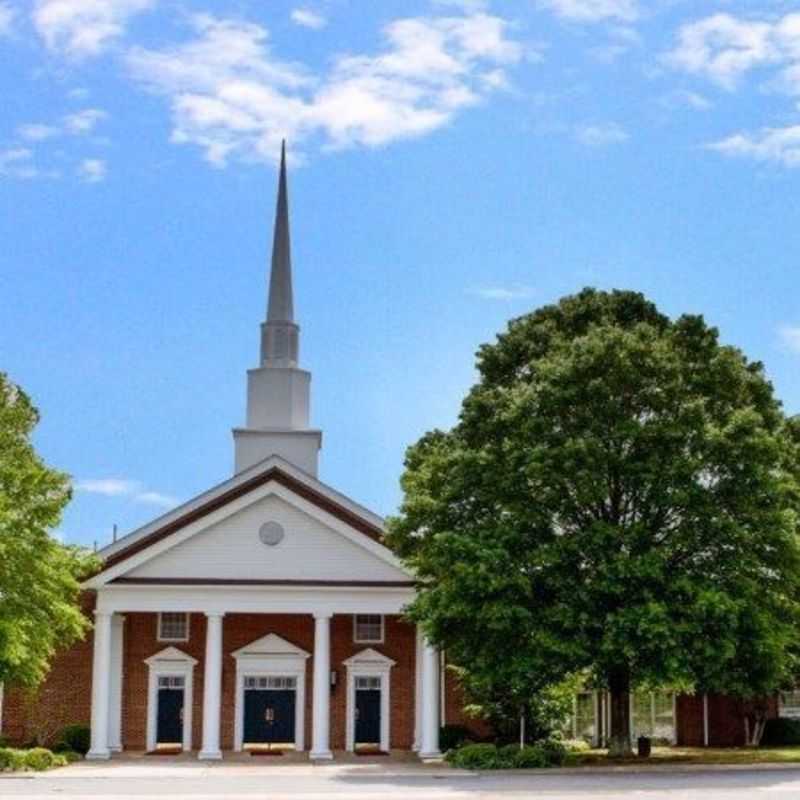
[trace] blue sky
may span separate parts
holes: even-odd
[[[800,307],[797,294],[800,226],[800,14],[777,0],[520,0],[514,2],[203,0],[0,0],[0,367],[28,391],[43,414],[35,442],[48,461],[73,475],[77,492],[58,533],[70,542],[106,542],[115,522],[124,532],[231,475],[233,454],[230,429],[244,420],[245,370],[257,364],[259,323],[264,314],[279,140],[288,136],[296,311],[302,327],[301,362],[313,372],[313,419],[324,431],[321,478],[382,514],[395,511],[404,449],[427,429],[452,424],[474,375],[474,352],[511,318],[587,285],[641,289],[668,313],[701,312],[731,342],[763,362],[789,412],[800,412]]]

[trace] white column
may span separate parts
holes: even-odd
[[[111,621],[111,649],[110,672],[110,688],[109,733],[108,744],[111,751],[119,753],[122,749],[122,694],[123,672],[123,655],[124,615],[114,614]]]
[[[421,629],[417,626],[416,631],[415,666],[415,687],[414,740],[412,748],[414,752],[419,752],[420,748],[421,734],[422,697],[421,690],[422,654],[424,638]]]
[[[332,759],[329,740],[330,728],[330,615],[326,613],[315,614],[315,630],[313,662],[312,748],[310,754],[310,759]]]
[[[426,639],[423,644],[422,659],[421,694],[422,717],[421,721],[419,757],[424,760],[441,758],[441,753],[439,747],[439,677],[439,656],[437,651]]]
[[[222,655],[222,621],[224,614],[217,612],[207,612],[206,617],[206,644],[204,678],[203,711],[203,735],[202,748],[198,758],[205,760],[217,760],[222,758],[220,745]]]
[[[110,750],[108,745],[109,723],[109,715],[111,643],[111,613],[95,611],[92,682],[91,727],[91,745],[86,759],[103,760],[110,758]]]

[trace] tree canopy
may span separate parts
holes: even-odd
[[[86,632],[89,623],[79,607],[80,581],[94,565],[94,558],[80,548],[63,546],[50,534],[60,522],[62,512],[70,497],[69,478],[64,474],[47,467],[35,452],[29,437],[38,421],[38,413],[24,392],[0,372],[0,683],[34,686],[42,680],[57,649],[67,646]]]
[[[671,320],[637,292],[587,290],[510,322],[508,330],[478,352],[479,380],[465,398],[458,423],[451,431],[430,431],[406,453],[401,514],[390,522],[389,542],[418,574],[422,587],[410,612],[451,659],[470,673],[476,686],[510,692],[515,701],[582,670],[611,693],[613,749],[629,749],[628,693],[633,687],[668,686],[752,695],[773,690],[793,678],[800,629],[798,519],[800,423],[787,420],[760,363],[749,361],[737,348],[721,345],[717,331],[693,314]]]

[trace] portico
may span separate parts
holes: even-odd
[[[192,749],[192,677],[197,670],[201,675],[202,695],[198,759],[213,760],[223,758],[223,750],[242,750],[244,719],[244,677],[290,677],[295,695],[294,749],[309,752],[309,759],[324,760],[333,758],[332,735],[339,749],[351,749],[356,718],[349,681],[352,667],[339,657],[333,662],[332,619],[342,619],[336,630],[350,630],[352,616],[368,612],[396,619],[413,594],[408,587],[276,586],[164,586],[122,584],[98,591],[94,653],[92,691],[92,746],[88,758],[108,759],[113,751],[109,720],[131,715],[123,696],[110,691],[112,683],[122,683],[133,670],[116,651],[113,637],[102,633],[106,627],[110,630],[118,619],[169,612],[185,612],[199,618],[205,630],[204,642],[194,642],[192,650],[202,649],[203,659],[194,659],[175,644],[166,656],[158,651],[160,675],[188,674],[183,748]],[[439,702],[439,666],[437,653],[427,646],[418,656],[416,649],[419,638],[408,625],[410,633],[392,647],[412,651],[406,661],[412,666],[407,675],[399,677],[412,687],[413,736],[418,729],[420,757],[431,758],[438,756]],[[299,640],[310,633],[314,643],[309,652],[271,631],[240,648],[230,650],[243,620],[264,631],[277,627],[271,620],[288,618],[297,627]],[[153,720],[157,717],[155,672],[147,680],[148,750],[155,747]],[[385,689],[382,745],[389,749],[398,744],[391,741],[388,710],[394,700],[388,680]],[[232,739],[223,736],[222,711],[230,702],[231,684],[233,688],[234,725]],[[332,709],[345,705],[344,730],[332,729]],[[310,706],[310,730],[306,730],[306,706]],[[364,648],[354,643],[351,647],[363,653]],[[421,664],[421,675],[416,676],[416,663]],[[223,668],[228,685],[223,692]],[[416,720],[416,708],[421,710],[421,718]],[[340,709],[335,724],[341,726]],[[407,624],[396,621],[393,629]]]

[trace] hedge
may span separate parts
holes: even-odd
[[[66,766],[70,760],[65,754],[57,754],[45,748],[37,747],[27,750],[8,748],[0,748],[0,771],[18,771],[22,770],[41,771],[55,767]]]
[[[527,768],[543,768],[561,766],[567,758],[569,752],[562,742],[555,740],[544,740],[531,745],[527,745],[522,748],[515,744],[498,747],[493,744],[466,744],[449,751],[446,756],[446,760],[455,767],[474,770],[514,769]]]
[[[777,746],[800,745],[800,720],[796,719],[783,718],[767,719],[761,741],[761,746]]]
[[[90,748],[90,726],[83,724],[72,724],[65,727],[62,731],[59,743],[58,750],[67,750],[72,751],[81,755],[86,755]]]

